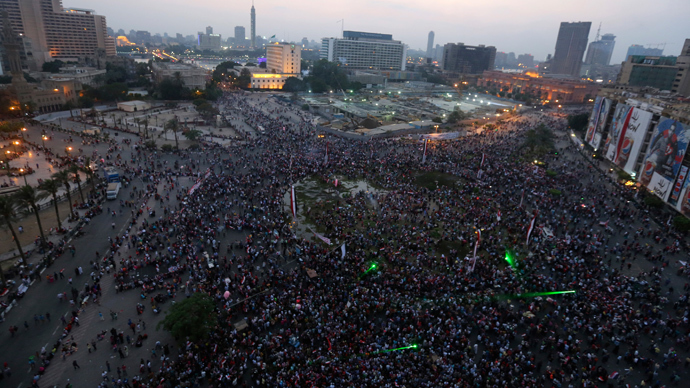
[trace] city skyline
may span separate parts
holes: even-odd
[[[601,33],[611,33],[617,36],[611,64],[623,62],[628,45],[666,43],[664,55],[678,55],[687,34],[684,17],[690,12],[690,3],[673,0],[660,0],[654,3],[635,1],[614,0],[607,2],[584,1],[571,4],[541,0],[532,1],[528,8],[521,3],[501,0],[488,0],[481,4],[473,3],[461,4],[448,0],[439,0],[429,7],[429,3],[418,0],[357,0],[322,7],[323,3],[315,0],[300,0],[289,5],[273,0],[256,0],[254,4],[257,15],[257,35],[266,36],[276,35],[279,40],[299,41],[304,37],[317,41],[324,37],[339,37],[341,32],[340,19],[345,19],[344,29],[391,34],[413,49],[425,51],[429,31],[435,30],[435,43],[441,44],[461,42],[470,45],[493,45],[498,51],[532,54],[536,60],[543,61],[549,53],[553,55],[560,23],[564,21],[592,21],[588,42],[594,41],[597,26],[602,23]],[[213,0],[200,0],[192,4],[178,0],[152,0],[145,2],[130,0],[63,0],[63,6],[94,9],[98,14],[106,16],[108,25],[116,31],[121,28],[127,32],[131,29],[161,33],[191,35],[209,25],[224,37],[234,36],[234,26],[250,27],[251,0],[244,0],[230,4]]]

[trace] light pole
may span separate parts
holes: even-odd
[[[68,158],[71,158],[70,152],[71,152],[73,148],[71,146],[67,146],[69,147],[66,147],[66,153]]]
[[[45,150],[45,140],[47,140],[48,139],[46,135],[45,134],[41,136],[43,137],[41,137],[44,150]]]
[[[22,139],[24,139],[24,135],[23,133],[28,130],[24,127],[22,129],[21,127],[20,133],[22,137]]]
[[[24,173],[27,171],[22,168],[19,169],[21,175],[23,176],[25,182],[25,186],[28,186],[28,183],[26,178],[26,174]]]

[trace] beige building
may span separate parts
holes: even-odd
[[[153,62],[152,68],[156,82],[160,82],[164,79],[169,78],[175,78],[179,76],[184,86],[190,89],[197,89],[204,90],[206,85],[206,81],[208,73],[205,69],[191,65],[182,63],[162,62]]]
[[[8,13],[14,32],[20,35],[27,51],[26,56],[26,61],[31,62],[30,68],[40,69],[43,63],[57,59],[68,61],[82,61],[95,57],[98,49],[104,50],[107,56],[116,56],[115,39],[108,36],[105,16],[97,15],[94,10],[75,8],[63,8],[61,0],[0,0],[0,7]]]
[[[301,46],[293,44],[277,42],[266,46],[266,69],[256,69],[252,71],[251,84],[251,88],[256,89],[282,89],[287,79],[291,77],[299,77],[301,68]]]

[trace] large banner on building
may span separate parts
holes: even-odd
[[[627,130],[628,119],[632,112],[632,107],[622,103],[619,103],[615,109],[612,121],[606,141],[602,150],[605,152],[604,156],[609,160],[613,162],[616,158],[617,145],[622,138],[621,134]]]
[[[680,197],[688,172],[688,167],[681,165],[680,171],[676,180],[669,198],[668,203],[673,206],[676,206]]]
[[[652,134],[652,138],[640,171],[640,182],[650,190],[666,202],[672,190],[672,185],[678,175],[688,144],[688,139],[690,136],[690,127],[686,128],[678,121],[662,117],[657,126]]]
[[[686,177],[679,196],[680,199],[676,205],[676,207],[680,212],[686,216],[690,217],[690,177]]]
[[[590,143],[593,139],[596,128],[596,121],[599,117],[599,113],[602,103],[603,97],[596,97],[592,113],[590,117],[586,134],[584,140],[586,143]]]
[[[600,146],[608,115],[610,108],[612,104],[612,100],[604,98],[602,98],[598,108],[595,103],[595,112],[594,122],[590,121],[590,128],[588,128],[588,135],[591,129],[593,131],[589,138],[588,142],[596,151]]]
[[[620,133],[620,138],[616,150],[616,157],[614,163],[631,175],[635,170],[635,165],[642,148],[643,143],[652,119],[653,113],[636,108],[633,108],[629,116],[624,124],[624,132]]]

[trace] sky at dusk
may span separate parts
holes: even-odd
[[[456,43],[493,45],[500,51],[532,54],[538,61],[553,53],[560,21],[592,21],[589,42],[594,40],[599,23],[603,23],[601,33],[612,33],[617,36],[612,63],[623,62],[628,46],[632,44],[653,44],[666,43],[664,55],[678,55],[686,38],[690,38],[690,0],[533,0],[529,1],[505,0],[462,1],[444,0],[354,0],[342,1],[304,0],[283,1],[271,0],[256,0],[257,34],[265,36],[276,35],[276,39],[298,41],[305,37],[317,41],[324,37],[340,37],[341,26],[338,20],[345,19],[345,29],[391,34],[414,49],[426,49],[427,35],[430,30],[435,31],[435,44]],[[202,31],[209,25],[224,39],[234,35],[234,26],[242,25],[249,36],[251,0],[220,1],[216,0],[63,0],[63,6],[93,9],[98,13],[107,17],[108,26],[116,30],[146,30],[152,33],[168,33],[174,37],[177,32],[187,35]]]

